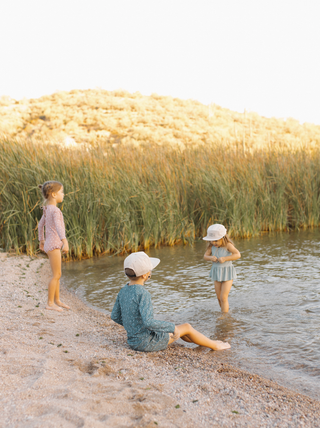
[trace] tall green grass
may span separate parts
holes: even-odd
[[[125,252],[162,245],[173,245],[178,242],[190,242],[204,234],[208,225],[217,222],[225,224],[232,237],[247,237],[258,234],[262,231],[271,231],[315,227],[319,226],[320,206],[319,194],[320,182],[320,150],[309,153],[302,151],[280,154],[272,151],[250,154],[210,146],[202,148],[179,151],[163,147],[140,148],[97,149],[90,151],[67,150],[56,146],[17,142],[1,139],[0,144],[0,244],[3,249],[33,254],[38,251],[37,225],[42,213],[40,206],[42,201],[37,185],[47,180],[60,180],[64,185],[66,197],[61,207],[64,215],[70,248],[70,257],[78,258],[87,257],[106,252]]]

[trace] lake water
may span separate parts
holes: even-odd
[[[309,230],[288,234],[274,234],[248,240],[234,241],[242,256],[240,260],[233,262],[237,270],[238,277],[229,294],[230,313],[221,314],[212,283],[208,276],[211,264],[202,259],[207,245],[204,241],[198,242],[192,247],[188,246],[167,247],[149,251],[149,255],[160,258],[161,262],[146,285],[151,294],[156,318],[175,322],[177,324],[188,322],[205,334],[213,338],[229,342],[232,346],[231,350],[218,353],[220,359],[268,378],[312,397],[319,398],[320,394],[320,231]],[[65,264],[63,270],[63,281],[67,286],[76,290],[77,295],[92,306],[110,312],[114,304],[117,293],[126,282],[126,278],[123,272],[123,257],[108,257],[99,258]]]

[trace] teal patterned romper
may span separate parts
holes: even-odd
[[[153,319],[153,308],[150,294],[143,286],[138,284],[130,285],[126,284],[119,292],[111,315],[111,319],[124,327],[127,333],[127,341],[130,347],[135,350],[149,352],[162,350],[166,349],[169,341],[169,333],[174,333],[175,327],[174,323]]]
[[[214,281],[222,282],[227,281],[233,279],[234,281],[237,277],[236,271],[231,261],[227,261],[221,264],[217,261],[212,263],[212,265],[209,276]],[[222,247],[217,248],[217,247],[212,246],[212,255],[217,257],[217,258],[230,256],[233,253],[228,252],[226,248]]]

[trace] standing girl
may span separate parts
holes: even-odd
[[[65,227],[62,213],[57,206],[57,204],[62,202],[64,197],[63,186],[60,182],[54,181],[48,181],[41,185],[37,186],[41,189],[42,194],[44,198],[43,215],[38,225],[38,230],[40,245],[40,249],[48,254],[53,276],[48,287],[48,303],[45,309],[61,312],[63,308],[70,309],[70,307],[60,301],[59,293],[61,272],[61,250],[66,253],[69,251],[68,242],[65,236]],[[45,227],[45,233],[46,237],[44,239],[44,225]]]
[[[212,262],[212,267],[210,271],[210,277],[214,282],[216,293],[222,312],[228,312],[229,308],[228,297],[233,281],[237,277],[235,269],[231,262],[240,258],[241,256],[240,252],[234,247],[233,243],[228,236],[226,228],[220,224],[213,224],[207,230],[207,236],[202,239],[210,242],[204,255],[204,259]]]

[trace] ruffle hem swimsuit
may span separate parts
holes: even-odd
[[[62,240],[66,238],[65,233],[65,227],[64,222],[63,215],[60,209],[53,205],[49,205],[44,207],[43,208],[43,215],[38,225],[38,229],[39,241],[43,241],[45,239],[44,250],[46,253],[55,249],[61,249],[63,245]],[[45,238],[44,237],[44,226],[45,228]]]
[[[221,282],[231,280],[235,280],[237,277],[236,271],[231,261],[227,261],[222,264],[217,261],[212,263],[212,265],[209,276],[214,281]],[[213,246],[212,249],[212,255],[218,258],[222,257],[226,257],[232,255],[226,248],[222,247],[217,248]]]

